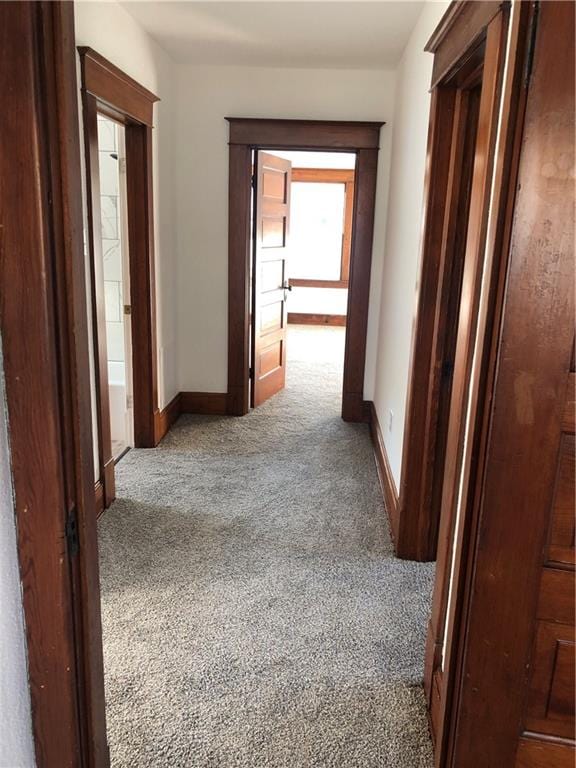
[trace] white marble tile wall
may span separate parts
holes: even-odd
[[[119,197],[118,125],[114,122],[99,116],[98,121],[99,160],[101,205],[101,220],[104,278],[104,284],[108,356],[109,366],[115,363],[124,363],[125,353],[123,319],[122,266]],[[120,367],[112,365],[116,376]]]

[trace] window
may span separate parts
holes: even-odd
[[[349,274],[353,196],[354,192],[354,170],[316,169],[302,169],[294,168],[292,172],[290,236],[291,252],[289,266],[291,285],[306,287],[347,287]]]

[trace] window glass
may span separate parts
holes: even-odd
[[[292,182],[291,191],[290,244],[289,274],[291,278],[302,279],[341,280],[342,241],[344,229],[345,195],[345,183]]]

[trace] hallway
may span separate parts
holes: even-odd
[[[289,327],[287,389],[244,418],[183,416],[156,450],[131,450],[117,466],[117,500],[101,519],[99,529],[108,731],[113,766],[172,766],[260,768],[354,767],[427,768],[432,760],[421,684],[425,635],[434,567],[394,559],[367,425],[344,423],[339,416],[344,328]]]

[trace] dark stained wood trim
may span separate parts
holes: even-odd
[[[248,145],[229,145],[229,186],[228,263],[228,412],[232,415],[244,415],[250,410],[249,392],[250,311],[251,230],[250,223],[251,202],[252,152]]]
[[[177,393],[164,409],[157,411],[155,415],[155,441],[157,445],[168,432],[179,416],[181,412],[181,393]]]
[[[227,393],[194,392],[180,392],[180,413],[192,414],[223,415],[229,414],[228,405],[228,397]]]
[[[289,281],[289,285],[293,287],[325,288],[348,288],[349,283],[348,280],[324,280],[312,279],[290,278]]]
[[[82,96],[83,110],[84,140],[87,193],[86,197],[87,215],[87,238],[90,257],[91,312],[92,320],[95,378],[96,420],[98,432],[98,450],[99,480],[103,490],[104,507],[107,508],[115,498],[115,483],[112,450],[109,398],[105,306],[101,225],[100,190],[98,173],[92,173],[90,168],[98,168],[99,161],[98,154],[97,102],[94,96],[83,90]]]
[[[152,127],[130,123],[125,128],[128,236],[131,308],[134,428],[135,447],[152,447],[156,446],[154,417],[158,402],[156,305],[155,286],[154,232],[152,160]]]
[[[92,269],[92,283],[97,379],[97,390],[100,462],[106,507],[114,499],[113,474],[105,477],[104,472],[112,453],[109,431],[108,386],[104,301],[102,291],[100,226],[93,223],[100,220],[100,199],[97,133],[97,112],[113,110],[125,127],[128,240],[130,274],[134,416],[134,439],[136,447],[152,447],[156,445],[157,379],[157,351],[152,160],[152,108],[157,98],[91,49],[79,48],[81,64],[84,116],[88,227],[88,240]]]
[[[469,2],[469,0],[455,0],[450,5],[425,47],[425,51],[434,53],[434,61],[431,88],[435,87],[442,79],[445,83],[449,78],[453,69],[461,67],[466,57],[473,55],[474,49],[485,35],[486,28],[492,19],[503,9],[509,7],[510,3],[502,0],[483,0],[483,2]]]
[[[392,473],[376,410],[373,401],[365,401],[365,408],[367,412],[378,475],[385,506],[389,521],[393,540],[396,541],[398,530],[398,494]]]
[[[305,313],[297,313],[289,312],[287,318],[289,324],[327,325],[334,326],[346,326],[346,315],[323,314]]]
[[[431,398],[438,375],[434,365],[433,352],[437,343],[435,334],[443,274],[442,247],[445,212],[448,201],[451,143],[446,139],[452,135],[456,97],[454,89],[437,88],[432,92],[425,182],[424,187],[424,214],[420,285],[416,320],[413,333],[406,409],[400,490],[399,524],[396,554],[402,558],[418,560],[433,560],[436,556],[436,543],[429,540],[428,530],[431,511],[423,489],[431,487],[434,465],[435,434],[429,427],[431,420],[430,412],[437,404]]]
[[[486,332],[497,309],[488,298],[486,276],[490,274],[491,254],[488,232],[490,205],[494,175],[494,161],[501,103],[500,99],[505,58],[508,27],[508,13],[504,12],[492,20],[487,31],[486,51],[479,111],[479,117],[463,272],[453,381],[446,443],[441,524],[452,530],[445,550],[439,551],[437,570],[446,574],[446,590],[453,571],[452,595],[460,595],[459,589],[467,564],[463,542],[469,519],[467,488],[472,481],[479,465],[471,459],[471,448],[477,445],[477,425],[482,416],[484,404],[491,396],[490,384],[479,387],[480,366],[474,366],[476,349],[484,350],[489,342]],[[457,650],[459,640],[458,625],[461,607],[461,601],[447,598],[440,624],[439,643],[445,638],[438,720],[440,724],[436,744],[438,760],[442,763],[448,755]],[[435,586],[434,603],[437,599],[440,578]],[[496,206],[493,210],[497,220],[500,210]]]
[[[83,229],[73,4],[65,2],[0,3],[0,91],[6,114],[0,124],[0,144],[11,151],[0,153],[1,240],[0,245],[0,312],[12,472],[25,623],[34,739],[37,766],[109,766],[106,742],[93,463]],[[65,533],[67,521],[76,520],[79,545],[77,555]]]
[[[234,145],[243,145],[260,148],[291,149],[309,149],[353,151],[361,149],[378,149],[380,129],[386,123],[376,122],[297,120],[226,117],[230,125],[229,144]]]
[[[378,151],[373,149],[362,149],[357,154],[353,232],[352,236],[348,298],[347,327],[345,349],[343,389],[342,418],[346,421],[363,421],[363,397],[367,334],[371,265],[378,155]]]
[[[314,168],[308,168],[292,167],[292,182],[320,183],[354,183],[355,171],[352,169]]]
[[[541,173],[542,164],[574,153],[574,5],[569,2],[540,3],[531,79],[527,84],[523,66],[518,74],[526,100],[525,119],[521,110],[515,135],[520,145],[519,169],[505,197],[508,224],[512,226],[511,237],[502,241],[506,264],[499,271],[499,287],[504,295],[502,318],[492,330],[489,352],[489,376],[494,377],[491,396],[483,419],[479,453],[483,461],[472,488],[472,509],[460,624],[454,712],[452,719],[449,768],[466,768],[480,764],[537,765],[538,750],[526,755],[527,744],[518,741],[523,725],[542,574],[564,414],[565,389],[573,352],[574,332],[574,182],[556,165],[550,177]],[[566,763],[567,753],[563,749],[554,756],[548,751],[544,765],[556,768]],[[523,410],[518,386],[529,380],[529,411]],[[515,762],[519,753],[524,763]]]
[[[379,133],[382,123],[338,123],[324,121],[264,120],[226,117],[230,124],[229,173],[228,364],[228,414],[243,415],[249,411],[250,269],[250,208],[251,202],[252,150],[256,148],[313,149],[355,151],[357,155],[349,288],[342,410],[342,417],[349,421],[364,421],[363,392],[375,198]]]
[[[153,105],[159,98],[121,70],[92,49],[88,47],[78,47],[81,63],[83,84],[86,91],[111,108],[119,113],[120,119],[124,115],[149,126],[153,126]]]
[[[526,735],[520,738],[518,751],[516,757],[515,768],[573,768],[576,760],[576,751],[573,744],[550,738],[546,739],[542,735],[531,737]]]

